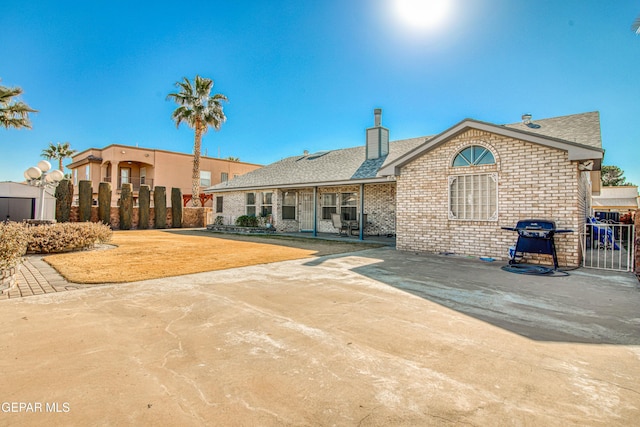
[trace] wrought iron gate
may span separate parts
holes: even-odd
[[[593,221],[585,226],[585,230],[581,241],[583,252],[583,267],[632,272],[634,270],[635,238],[635,232],[634,225],[626,224],[610,224],[605,222]]]

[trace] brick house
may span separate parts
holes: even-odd
[[[122,185],[126,183],[132,184],[136,199],[140,185],[149,185],[152,191],[155,186],[165,186],[168,192],[173,187],[182,189],[183,195],[190,196],[192,191],[191,184],[193,161],[193,155],[189,154],[156,149],[142,148],[118,144],[114,144],[103,148],[91,148],[72,155],[72,163],[67,166],[71,171],[74,188],[74,197],[78,196],[78,180],[91,180],[95,200],[97,196],[100,182],[110,182],[112,186],[112,205],[117,206]],[[201,156],[200,161],[200,176],[202,188],[222,182],[262,167],[260,165]],[[205,206],[212,206],[208,200]]]
[[[366,143],[362,146],[290,157],[206,190],[215,197],[215,211],[229,224],[242,214],[270,215],[277,231],[335,232],[330,213],[340,213],[344,219],[359,221],[361,238],[369,234],[395,234],[397,250],[436,253],[443,252],[503,259],[517,236],[501,227],[513,227],[518,220],[528,218],[547,218],[556,221],[559,228],[569,228],[577,231],[557,238],[559,261],[564,265],[578,265],[581,256],[579,238],[586,216],[590,214],[592,186],[599,186],[599,171],[603,153],[600,134],[599,113],[595,112],[531,121],[528,115],[523,116],[523,122],[509,125],[499,125],[467,119],[437,135],[389,142],[389,130],[381,126],[381,110],[375,110],[374,127],[366,129]]]

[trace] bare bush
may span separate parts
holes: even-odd
[[[83,222],[85,223],[59,223],[42,226],[25,226],[28,237],[27,253],[59,253],[92,248],[98,243],[104,243],[110,241],[112,234],[111,228],[107,225],[100,223]]]
[[[27,247],[28,237],[23,225],[13,222],[0,223],[0,270],[9,269],[20,263],[21,257],[25,254]]]

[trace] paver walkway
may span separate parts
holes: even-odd
[[[94,285],[78,284],[69,282],[47,263],[43,260],[43,256],[39,255],[31,255],[25,257],[23,263],[17,276],[17,283],[11,288],[0,293],[0,300],[19,298],[29,296],[45,294],[98,286]]]

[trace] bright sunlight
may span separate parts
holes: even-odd
[[[394,0],[394,7],[396,15],[405,23],[410,27],[417,30],[428,30],[436,28],[444,21],[448,14],[451,6],[451,0]]]

